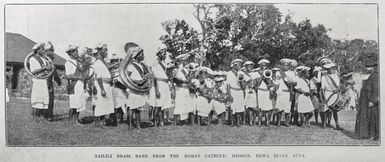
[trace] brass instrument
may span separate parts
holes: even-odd
[[[133,59],[134,58],[129,55],[127,56],[126,56],[122,62],[119,67],[119,74],[120,78],[127,88],[131,90],[131,91],[143,93],[148,93],[149,91],[152,87],[154,78],[154,75],[148,66],[143,66],[143,71],[148,72],[143,75],[143,81],[142,79],[141,83],[137,83],[131,80],[128,75],[127,70],[128,65],[132,64]]]
[[[32,52],[25,57],[24,64],[24,66],[28,74],[34,78],[39,79],[46,79],[51,76],[54,72],[54,65],[52,59],[46,56],[41,56],[41,59],[45,59],[48,64],[49,65],[45,66],[41,65],[41,68],[45,68],[47,69],[43,70],[37,74],[33,75],[30,69],[30,63],[29,65],[30,58],[35,56],[36,54]]]
[[[197,92],[201,95],[199,96],[202,96],[206,98],[210,101],[211,100],[213,96],[212,97],[213,92],[213,88],[208,87],[206,81],[201,78],[199,81],[197,88]]]
[[[245,78],[243,74],[239,74],[237,77],[238,81],[240,82],[244,82],[245,80]]]
[[[270,70],[264,70],[263,73],[263,77],[270,80],[272,79],[272,71]]]

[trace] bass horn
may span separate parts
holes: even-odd
[[[43,61],[43,59],[49,64],[45,66],[43,65],[41,65],[42,69],[44,67],[50,67],[44,70],[43,70],[37,74],[33,74],[31,70],[30,69],[30,61],[31,57],[35,57],[36,54],[32,52],[25,57],[24,64],[24,66],[26,70],[29,75],[36,79],[46,79],[51,76],[54,72],[54,65],[52,59],[47,56],[44,56],[40,57]]]
[[[127,67],[131,64],[133,64],[133,58],[131,55],[127,55],[120,65],[119,68],[119,76],[125,86],[132,91],[140,93],[148,93],[152,87],[153,85],[154,75],[150,69],[150,68],[143,64],[143,73],[144,73],[142,77],[144,80],[141,81],[141,83],[135,82],[131,80],[128,74]],[[142,51],[137,51],[140,52]]]

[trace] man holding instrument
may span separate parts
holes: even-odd
[[[112,122],[113,125],[117,127],[118,123],[123,121],[123,119],[124,113],[128,113],[126,112],[126,108],[128,104],[128,94],[126,90],[127,88],[121,81],[119,77],[119,66],[123,60],[116,55],[118,54],[113,54],[111,59],[110,60],[109,69],[112,75],[113,81],[112,86],[112,90],[114,105],[115,110],[111,117],[113,121]],[[120,121],[118,122],[118,117]]]
[[[132,57],[133,59],[132,63],[129,64],[127,68],[127,77],[128,77],[134,82],[141,86],[144,86],[145,84],[149,84],[154,76],[150,70],[147,66],[147,65],[143,63],[144,57],[143,49],[138,45],[136,43],[130,42],[125,44],[125,51],[127,55],[127,57]],[[143,107],[146,103],[149,98],[149,93],[147,92],[133,91],[135,90],[128,89],[129,97],[129,103],[130,109],[132,112],[132,117],[135,118],[136,124],[136,128],[140,129],[141,112],[143,109]],[[128,122],[129,124],[129,129],[131,126],[131,121],[129,118]]]
[[[259,79],[262,77],[256,72],[252,72],[252,69],[254,65],[254,62],[250,61],[247,61],[243,64],[245,68],[244,74],[245,74],[246,87],[245,90],[245,98],[246,114],[246,118],[249,125],[251,125],[255,124],[256,120],[256,114],[258,111],[258,106],[257,89],[256,84],[257,86],[257,78]]]
[[[323,68],[328,72],[322,76],[321,83],[321,92],[323,97],[324,109],[326,110],[325,113],[321,113],[322,126],[324,129],[325,125],[325,118],[327,118],[327,125],[330,126],[331,118],[332,113],[335,121],[337,131],[338,130],[342,130],[342,129],[339,124],[337,110],[328,107],[327,104],[329,98],[332,94],[337,93],[340,91],[340,80],[336,70],[336,66],[335,63],[328,63],[323,66]]]
[[[54,81],[59,85],[57,86],[61,86],[62,83],[59,75],[57,72],[56,67],[52,75],[48,77],[47,84],[48,84],[49,96],[49,102],[48,109],[45,115],[46,118],[50,121],[51,121],[53,117],[54,99]],[[44,46],[44,50],[47,56],[51,58],[52,61],[54,58],[53,53],[54,55],[54,48],[51,42],[49,41],[47,42],[46,42]]]
[[[32,81],[33,81],[31,97],[32,112],[33,118],[35,121],[39,121],[37,117],[41,116],[40,117],[40,119],[43,120],[44,116],[43,116],[47,109],[48,109],[49,101],[49,95],[48,90],[47,79],[33,78]],[[31,74],[33,75],[37,75],[37,76],[41,75],[46,71],[53,67],[48,66],[48,62],[44,53],[44,44],[42,43],[37,43],[33,46],[32,50],[33,54],[29,61]]]
[[[244,100],[244,93],[239,80],[239,75],[243,60],[239,59],[234,59],[231,63],[232,70],[227,73],[227,91],[230,97],[230,100],[232,100],[231,105],[231,107],[229,111],[229,117],[230,125],[232,126],[234,125],[233,116],[235,113],[236,117],[236,125],[240,127],[240,118],[241,114],[245,111]]]
[[[293,92],[294,86],[296,82],[294,77],[292,71],[290,71],[290,59],[285,58],[280,60],[280,62],[282,66],[282,68],[278,71],[277,76],[276,85],[277,83],[278,89],[276,90],[277,96],[276,102],[276,106],[282,113],[281,115],[283,119],[284,117],[285,122],[285,126],[289,127],[289,123],[291,116],[291,112]]]
[[[79,58],[78,53],[78,48],[79,47],[70,45],[66,51],[66,52],[70,58],[65,62],[66,78],[68,79],[67,92],[69,95],[70,104],[69,111],[69,123],[78,125],[79,124],[78,120],[80,111],[81,111],[85,110],[86,106],[86,92],[85,87],[83,82],[84,78],[81,73],[80,70],[81,66],[77,59]]]
[[[258,63],[259,67],[260,65],[260,70],[257,71],[260,77],[258,78],[257,87],[258,105],[259,109],[258,118],[258,126],[260,126],[262,117],[262,114],[265,118],[267,127],[268,126],[270,126],[271,115],[273,111],[272,97],[271,94],[272,81],[271,78],[267,78],[264,74],[267,69],[268,71],[268,67],[270,63],[271,62],[266,59],[261,59]]]
[[[156,53],[156,54],[158,58],[154,63],[152,66],[152,70],[154,74],[155,78],[154,79],[154,85],[150,91],[150,98],[149,103],[154,109],[153,113],[154,119],[154,123],[156,126],[163,125],[164,110],[165,108],[169,108],[171,105],[171,91],[169,86],[170,80],[167,75],[166,70],[167,72],[165,60],[166,58],[166,51],[162,50],[161,50]]]

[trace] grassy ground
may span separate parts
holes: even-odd
[[[259,127],[251,126],[231,127],[226,125],[196,126],[177,126],[169,125],[161,127],[149,127],[142,129],[127,130],[127,124],[121,124],[116,127],[96,128],[91,122],[82,126],[72,126],[68,124],[67,106],[69,105],[67,101],[55,101],[54,113],[56,118],[51,122],[41,122],[37,123],[32,121],[30,103],[29,99],[21,99],[11,98],[11,102],[7,103],[7,119],[6,123],[7,131],[7,142],[8,146],[169,146],[192,145],[234,145],[238,144],[247,145],[378,145],[380,141],[354,139],[355,112],[351,112],[343,111],[339,113],[341,125],[345,131],[338,131],[331,128],[327,128],[323,129],[313,123],[310,128],[293,126],[289,127]],[[86,111],[79,115],[86,121],[90,121],[92,113],[88,108]],[[144,117],[142,125],[148,125]],[[142,116],[146,117],[147,115],[143,113]]]

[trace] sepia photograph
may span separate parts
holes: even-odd
[[[59,3],[25,4],[4,4],[4,58],[5,124],[5,147],[158,147],[245,146],[347,146],[351,147],[366,146],[377,147],[381,145],[379,95],[379,5],[374,3],[188,3]]]

